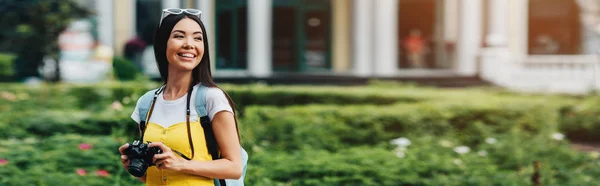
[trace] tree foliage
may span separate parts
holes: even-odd
[[[57,41],[60,33],[65,30],[74,19],[83,18],[89,16],[92,12],[86,9],[73,0],[1,0],[0,5],[0,29],[0,51],[13,53],[17,54],[16,69],[17,78],[21,78],[33,76],[39,76],[38,68],[42,63],[43,58],[46,56],[57,59],[59,52]]]

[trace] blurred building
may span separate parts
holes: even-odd
[[[125,42],[137,36],[152,46],[152,37],[163,8],[179,7],[203,10],[202,18],[208,30],[212,62],[216,77],[267,78],[284,74],[288,75],[348,77],[421,77],[450,76],[480,77],[495,84],[521,90],[547,90],[588,91],[590,86],[596,87],[598,68],[600,44],[600,1],[594,0],[161,0],[87,0],[89,6],[97,11],[97,36],[100,42],[113,47],[118,54],[122,54]],[[151,54],[142,61],[153,65]],[[552,87],[562,81],[569,87]]]

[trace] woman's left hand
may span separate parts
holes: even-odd
[[[153,142],[148,146],[151,147],[158,147],[162,150],[162,154],[156,154],[154,157],[153,161],[155,165],[158,169],[164,169],[178,171],[182,170],[187,160],[184,159],[174,154],[172,150],[161,142]]]

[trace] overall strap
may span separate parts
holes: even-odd
[[[145,93],[140,99],[140,101],[138,105],[138,114],[140,118],[139,128],[141,132],[140,140],[143,140],[145,130],[147,122],[146,119],[147,119],[147,115],[152,103],[153,98],[155,93],[158,89],[154,89]]]

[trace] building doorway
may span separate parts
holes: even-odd
[[[529,17],[528,53],[531,54],[545,55],[560,54],[581,54],[581,26],[579,18],[580,11],[576,1],[574,0],[529,0]]]
[[[331,27],[331,4],[330,0],[273,0],[272,39],[272,65],[274,71],[287,72],[302,72],[329,71],[330,67]]]
[[[402,69],[433,69],[446,68],[448,65],[441,64],[444,62],[439,53],[444,52],[439,50],[443,45],[443,39],[440,34],[443,31],[440,17],[443,13],[443,2],[436,0],[400,0],[399,5],[398,17],[399,23],[398,33],[399,39],[399,59],[398,66]]]

